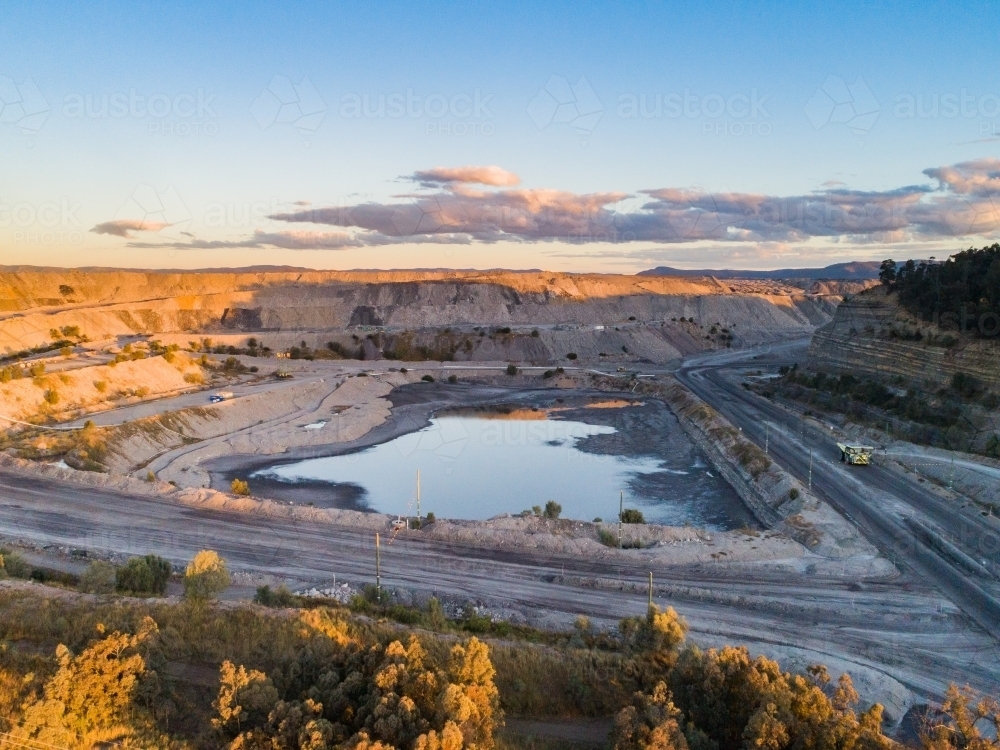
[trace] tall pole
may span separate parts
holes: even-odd
[[[651,616],[653,609],[653,574],[650,570],[648,580],[648,607],[647,609]]]
[[[814,449],[810,448],[809,457],[809,469],[808,486],[810,493],[812,488],[812,477],[813,455],[813,450]]]
[[[765,422],[766,433],[765,442],[765,455],[769,455],[769,422]]]
[[[420,481],[420,471],[419,468],[416,472],[416,499],[417,521],[419,522],[421,518],[421,504]]]
[[[622,547],[622,534],[623,512],[623,489],[620,492],[620,509],[619,513],[618,536],[618,548],[621,549]]]
[[[380,536],[377,531],[375,536],[376,568],[376,590],[380,598],[380,594],[381,590],[380,585]]]

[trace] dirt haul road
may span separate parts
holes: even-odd
[[[636,563],[610,564],[522,549],[504,552],[422,538],[420,532],[404,532],[382,547],[382,582],[385,587],[436,594],[451,600],[481,602],[491,613],[544,626],[567,626],[577,614],[585,614],[603,626],[644,611],[648,570],[653,567],[656,603],[675,606],[692,625],[692,637],[701,644],[744,643],[756,652],[781,658],[787,668],[802,668],[814,662],[827,663],[834,672],[849,670],[864,697],[885,703],[890,717],[898,721],[916,695],[940,695],[949,680],[995,691],[1000,682],[1000,658],[994,640],[970,625],[967,618],[935,590],[918,579],[858,581],[827,577],[805,570],[721,563],[691,566],[650,565],[637,556]],[[233,512],[193,508],[163,497],[130,495],[103,488],[92,488],[4,469],[0,473],[0,535],[29,542],[129,554],[158,553],[180,563],[204,547],[218,550],[238,570],[313,584],[329,584],[334,577],[358,584],[375,581],[372,531]]]
[[[805,420],[790,425],[790,414],[780,407],[743,389],[726,376],[735,363],[713,364],[713,358],[703,358],[699,364],[688,364],[678,374],[679,379],[762,446],[768,440],[771,456],[794,475],[807,482],[811,470],[813,490],[853,522],[872,543],[915,576],[926,579],[942,591],[994,638],[1000,638],[1000,602],[996,600],[997,536],[992,526],[975,511],[956,506],[918,483],[876,464],[862,469],[841,464],[833,458],[839,455],[835,438]]]

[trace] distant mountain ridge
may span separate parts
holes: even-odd
[[[876,261],[867,262],[851,262],[835,264],[820,268],[794,268],[765,271],[723,269],[712,269],[692,270],[678,269],[662,266],[640,272],[636,275],[643,276],[714,277],[721,279],[746,279],[767,280],[790,279],[838,280],[870,280],[879,278],[880,262]]]

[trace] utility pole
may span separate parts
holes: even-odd
[[[953,490],[954,481],[955,473],[955,460],[953,455],[951,461],[951,472],[949,484],[949,489]]]
[[[620,492],[620,508],[619,513],[618,536],[618,548],[621,549],[622,547],[622,534],[623,512],[623,489]]]
[[[375,550],[376,572],[376,590],[380,601],[381,597],[380,576],[380,536],[378,532],[376,532],[375,539]]]
[[[765,440],[765,455],[769,455],[769,422],[765,422],[766,433]]]
[[[418,526],[421,519],[421,503],[420,480],[420,472],[419,468],[416,472],[416,505]]]
[[[648,577],[648,605],[647,610],[652,616],[653,608],[653,575],[651,570]]]
[[[810,448],[809,455],[809,465],[808,488],[811,493],[812,485],[812,478],[813,456],[813,450],[814,449]]]

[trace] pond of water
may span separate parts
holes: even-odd
[[[578,520],[617,519],[620,492],[624,491],[625,507],[639,508],[648,521],[675,525],[690,524],[728,529],[748,520],[740,508],[733,509],[733,492],[695,456],[688,467],[670,468],[661,458],[585,451],[588,439],[616,434],[614,426],[543,417],[536,419],[514,419],[498,417],[438,416],[426,428],[353,453],[305,460],[258,470],[252,477],[287,483],[324,483],[359,486],[361,503],[374,511],[401,516],[416,516],[416,474],[420,472],[421,515],[433,512],[439,518],[484,519],[503,513],[516,513],[553,500],[562,506],[562,517]]]

